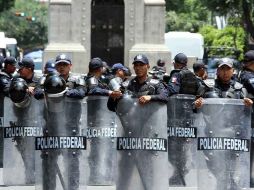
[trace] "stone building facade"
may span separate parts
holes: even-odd
[[[165,0],[50,0],[49,5],[49,44],[45,47],[44,61],[50,58],[54,58],[57,54],[61,52],[69,54],[73,61],[73,72],[84,73],[88,71],[88,66],[89,60],[93,57],[100,57],[111,65],[117,62],[121,62],[128,66],[132,67],[132,61],[134,56],[139,53],[147,54],[152,67],[159,58],[170,61],[170,53],[168,49],[164,44],[165,22]]]

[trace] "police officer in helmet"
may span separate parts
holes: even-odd
[[[17,62],[15,58],[13,57],[7,57],[4,61],[4,65],[3,69],[0,73],[0,93],[3,95],[8,96],[9,86],[10,80],[12,79],[12,75],[16,70],[16,66]]]

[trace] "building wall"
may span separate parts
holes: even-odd
[[[61,52],[69,54],[73,61],[73,71],[76,72],[83,73],[88,71],[88,65],[91,53],[90,49],[91,47],[91,0],[50,0],[49,9],[49,43],[45,49],[44,62],[48,59],[54,57]],[[156,61],[159,57],[170,61],[170,54],[164,43],[165,19],[164,20],[165,10],[165,0],[124,0],[125,6],[125,37],[124,60],[124,64],[131,67],[133,57],[138,53],[146,53],[151,60],[152,66]]]

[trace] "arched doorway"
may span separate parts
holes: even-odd
[[[91,57],[100,57],[110,65],[119,62],[123,63],[124,59],[124,0],[92,0],[91,8],[92,12],[91,19]]]

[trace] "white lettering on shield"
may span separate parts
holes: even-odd
[[[117,139],[117,149],[120,150],[142,150],[161,151],[166,151],[167,149],[167,141],[166,139],[156,138],[136,138],[124,137],[120,137],[118,138]]]
[[[225,138],[227,137],[201,137],[199,138],[198,139],[198,150],[226,150],[239,151],[248,152],[249,150],[249,140],[247,139]]]

